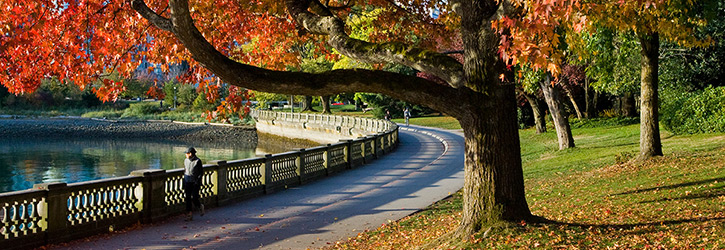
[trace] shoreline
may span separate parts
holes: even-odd
[[[258,140],[255,126],[223,126],[198,123],[183,123],[167,121],[131,120],[107,120],[72,117],[57,117],[53,118],[33,117],[25,117],[19,118],[3,116],[0,120],[0,137],[10,139],[67,139],[71,138],[94,139],[152,140],[177,141],[187,143],[199,142],[248,147],[257,145]]]

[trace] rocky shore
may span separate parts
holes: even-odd
[[[21,139],[25,138],[66,139],[120,139],[143,140],[158,140],[188,142],[199,142],[219,144],[236,145],[247,147],[258,144],[256,130],[253,126],[223,126],[203,124],[186,124],[167,121],[131,121],[97,120],[81,118],[23,118],[21,119],[0,119],[0,137],[9,139],[14,138]]]

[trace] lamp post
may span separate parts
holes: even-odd
[[[174,86],[174,109],[176,109],[177,105],[176,107],[177,99],[177,88],[178,87]]]

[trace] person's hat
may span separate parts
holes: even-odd
[[[196,153],[196,152],[195,148],[191,147],[190,147],[184,152],[187,153]]]

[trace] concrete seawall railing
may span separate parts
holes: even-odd
[[[258,132],[268,133],[293,138],[306,139],[323,143],[337,142],[340,139],[353,139],[366,136],[381,131],[386,131],[397,125],[384,120],[345,116],[324,115],[320,114],[295,113],[264,111],[253,111],[252,115],[257,121],[256,125]]]
[[[166,170],[158,169],[134,170],[129,176],[75,183],[50,183],[36,184],[33,189],[0,194],[0,249],[28,249],[54,243],[58,243],[120,229],[139,223],[148,223],[183,213],[185,209],[182,185],[183,169]],[[288,114],[263,111],[257,111],[252,115],[264,126],[274,126],[275,123],[290,127],[302,123],[300,127],[323,130],[330,127],[328,136],[335,138],[353,138],[322,146],[243,160],[216,160],[204,165],[203,183],[201,189],[202,202],[208,207],[221,206],[299,185],[367,163],[395,149],[398,143],[398,128],[394,123],[380,120],[321,115]]]

